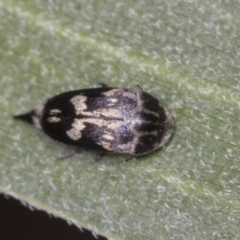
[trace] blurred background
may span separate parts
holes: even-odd
[[[106,238],[97,235],[96,237],[89,231],[84,228],[82,233],[82,231],[74,225],[70,225],[62,219],[54,217],[49,215],[45,212],[40,210],[31,210],[27,207],[22,205],[19,201],[11,197],[7,197],[0,193],[0,239],[5,240],[53,240],[51,239],[66,240],[64,239],[73,240],[77,239],[86,240],[106,240]]]

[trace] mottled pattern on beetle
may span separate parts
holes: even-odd
[[[98,127],[97,134],[92,135],[94,138],[95,143],[107,150],[110,151],[127,152],[131,150],[132,146],[133,135],[129,128],[125,126],[131,116],[131,112],[136,106],[136,94],[130,93],[132,92],[127,93],[121,89],[113,89],[103,93],[102,96],[95,98],[88,98],[83,95],[77,95],[70,99],[70,101],[74,107],[76,116],[71,129],[67,131],[67,135],[72,139],[76,141],[84,137],[83,132],[84,128],[88,128],[88,132],[92,131],[94,125]]]
[[[112,89],[105,92],[101,96],[94,98],[89,98],[83,95],[77,95],[71,98],[70,101],[73,105],[76,115],[70,129],[66,132],[69,138],[75,141],[79,141],[82,138],[86,139],[87,134],[92,137],[92,140],[98,145],[109,151],[134,154],[139,154],[150,151],[158,147],[163,137],[162,133],[164,129],[162,120],[166,118],[165,113],[159,109],[159,102],[150,95],[140,91],[121,89]]]
[[[54,123],[62,121],[61,120],[61,118],[55,116],[57,115],[62,112],[60,111],[62,110],[56,109],[51,109],[49,112],[50,117],[47,119],[48,121]]]
[[[41,120],[44,107],[42,106],[38,108],[34,110],[33,109],[32,116],[32,122],[34,123],[32,123],[36,128],[41,129],[42,129],[42,127]]]
[[[169,112],[165,107],[161,106],[157,99],[145,92],[137,90],[116,88],[97,88],[95,89],[88,89],[76,90],[62,93],[51,98],[46,102],[45,106],[31,111],[25,114],[15,116],[15,118],[25,121],[43,130],[49,136],[54,139],[63,143],[76,146],[82,148],[119,153],[126,153],[138,156],[152,151],[164,145],[170,137],[172,130],[172,118]]]

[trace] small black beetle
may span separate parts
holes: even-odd
[[[135,156],[139,156],[150,152],[163,146],[169,140],[172,130],[172,118],[170,112],[165,107],[160,104],[158,100],[149,94],[141,90],[101,87],[103,88],[96,88],[71,91],[62,93],[48,100],[44,106],[25,114],[14,116],[15,119],[20,119],[32,124],[36,127],[43,130],[47,135],[56,140],[63,143],[76,146],[80,148],[85,148],[97,150],[101,152],[124,153]]]

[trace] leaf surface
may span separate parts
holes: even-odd
[[[0,191],[36,207],[112,239],[215,239],[239,239],[240,205],[239,199],[240,165],[239,132],[240,101],[239,18],[240,10],[238,1],[218,1],[214,2],[198,1],[115,1],[111,0],[65,1],[23,1],[1,0],[0,5],[0,84],[1,88],[0,103],[0,170]],[[48,98],[67,90],[95,87],[104,82],[109,86],[137,88],[137,84],[164,103],[174,115],[174,133],[169,143],[161,149],[145,156],[136,162],[132,161],[125,163],[126,156],[116,155],[109,155],[99,162],[93,164],[93,160],[97,153],[86,151],[60,162],[56,158],[72,149],[53,141],[42,133],[25,124],[13,120],[11,115],[23,113],[43,104]]]

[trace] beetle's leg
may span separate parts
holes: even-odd
[[[142,87],[138,84],[137,83],[137,87],[142,91],[143,91]]]
[[[100,152],[99,155],[94,158],[95,163],[96,162],[100,161],[103,157],[107,155],[107,153],[105,152]]]
[[[73,150],[63,155],[59,156],[58,157],[59,160],[61,160],[71,157],[77,153],[81,152],[83,150],[81,148],[77,147],[75,148],[73,148]]]
[[[110,87],[106,84],[101,82],[98,84],[103,88],[108,88]]]
[[[131,160],[135,161],[140,157],[136,156],[131,156],[131,157],[125,160],[125,162],[127,162]]]

